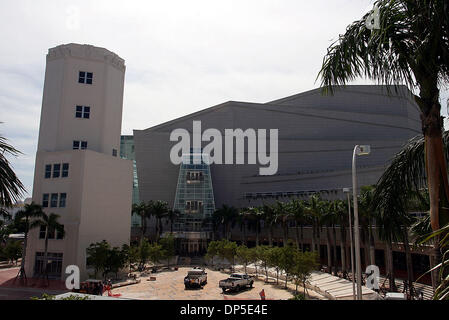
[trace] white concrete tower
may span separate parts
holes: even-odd
[[[64,225],[65,235],[63,239],[57,234],[51,233],[48,252],[48,272],[51,277],[64,279],[65,266],[74,264],[80,267],[82,278],[87,277],[86,258],[86,249],[91,243],[106,240],[113,246],[120,246],[125,243],[129,243],[130,233],[130,214],[132,199],[132,162],[119,158],[125,67],[123,59],[106,49],[88,45],[68,44],[49,49],[47,60],[33,190],[33,202],[42,205],[47,213],[53,212],[61,215],[60,222]],[[42,268],[45,230],[33,230],[28,241],[26,265],[25,269],[28,277],[38,274]]]

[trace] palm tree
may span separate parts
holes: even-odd
[[[254,227],[256,235],[256,246],[260,246],[260,241],[259,241],[261,229],[261,222],[263,219],[263,208],[261,207],[251,207],[246,209],[248,217],[250,223],[249,224],[250,227]]]
[[[151,214],[149,205],[142,201],[141,203],[137,204],[133,204],[132,209],[132,213],[138,215],[141,219],[141,225],[140,230],[141,228],[141,234],[140,241],[142,242],[144,238],[146,232],[147,226],[147,220],[150,216]]]
[[[363,228],[368,230],[368,237],[365,236],[365,239],[368,240],[368,245],[365,244],[365,249],[369,248],[369,265],[375,265],[375,247],[372,221],[375,216],[375,212],[373,212],[373,198],[375,190],[374,186],[363,186],[360,193],[359,200],[359,212]],[[368,254],[366,251],[365,257],[367,260]]]
[[[341,266],[343,275],[345,276],[347,271],[347,266],[346,261],[349,256],[347,253],[347,246],[346,229],[348,226],[348,205],[346,201],[340,200],[335,200],[333,205],[335,214],[336,222],[339,226],[340,234],[340,239],[341,261]]]
[[[306,222],[306,218],[305,209],[307,204],[304,200],[294,199],[289,204],[291,212],[292,212],[292,216],[295,222],[295,227],[296,243],[298,251],[301,248],[302,251],[304,251],[304,244],[303,229],[304,225]],[[298,226],[300,229],[300,235],[299,233]]]
[[[0,208],[2,208],[0,212],[3,216],[6,213],[3,208],[6,208],[11,206],[21,198],[26,190],[22,183],[17,176],[13,170],[11,166],[9,161],[6,156],[11,156],[16,157],[22,153],[7,143],[7,141],[4,137],[0,136]]]
[[[421,203],[421,210],[425,210],[429,208],[430,204],[430,194],[426,196],[427,187],[426,178],[427,174],[425,156],[425,138],[421,136],[416,136],[408,141],[406,145],[396,154],[376,185],[373,197],[374,210],[382,210],[387,207],[394,212],[403,213],[409,210],[411,201]],[[431,260],[431,270],[438,264],[440,254],[439,239],[433,239],[436,240],[429,244],[433,245],[435,249],[434,256]],[[443,142],[446,152],[446,159],[447,159],[449,148],[449,131],[443,132]],[[428,220],[430,225],[423,226],[421,222],[419,227],[414,229],[420,229],[424,231],[427,229],[432,230],[431,222],[432,216],[430,215]],[[437,272],[432,272],[432,281],[434,288],[437,286]],[[448,206],[443,201],[440,208],[440,212],[448,212]],[[446,215],[440,215],[440,222]],[[412,199],[409,198],[412,193]]]
[[[21,266],[16,279],[18,278],[26,281],[25,264],[27,243],[28,241],[28,235],[31,229],[35,228],[36,226],[32,224],[32,219],[41,217],[44,213],[41,206],[33,202],[30,204],[25,204],[24,209],[17,212],[14,218],[14,222],[17,227],[19,231],[24,231],[24,238],[22,254]]]
[[[420,95],[412,95],[421,112],[422,129],[425,143],[425,166],[415,169],[427,172],[427,182],[430,198],[430,213],[432,229],[437,230],[448,222],[449,214],[445,211],[440,217],[440,208],[449,202],[449,188],[445,155],[442,136],[443,122],[440,114],[441,106],[439,101],[440,87],[449,81],[449,27],[448,2],[439,0],[377,0],[376,4],[380,13],[380,28],[373,30],[367,29],[366,22],[369,14],[348,26],[345,33],[328,49],[319,74],[322,80],[321,85],[332,92],[334,85],[339,86],[359,77],[365,77],[385,84],[390,92],[390,85],[406,84],[411,90],[418,87]],[[410,170],[403,179],[410,183],[423,175],[416,176]]]
[[[280,223],[283,231],[283,247],[287,246],[288,238],[288,234],[289,228],[288,224],[290,220],[292,217],[292,211],[290,211],[290,208],[288,204],[279,201],[275,201],[277,202],[272,207],[274,211],[274,223],[275,225]]]
[[[276,224],[276,215],[273,206],[267,204],[263,204],[263,215],[264,227],[268,225],[268,229],[269,245],[271,248],[273,245],[274,228]]]
[[[311,251],[318,251],[320,257],[320,238],[321,224],[323,213],[323,202],[319,194],[313,194],[309,199],[308,204],[305,210],[309,220],[312,225],[312,247]]]
[[[48,214],[44,213],[38,217],[31,222],[31,228],[40,227],[45,227],[45,236],[44,257],[43,270],[41,270],[43,277],[44,275],[48,281],[47,264],[48,266],[48,243],[49,235],[53,233],[58,232],[63,238],[65,234],[64,226],[58,222],[60,215],[53,213]]]
[[[239,210],[238,211],[237,221],[240,227],[240,231],[242,232],[242,244],[246,246],[247,244],[247,234],[248,224],[250,217],[250,213],[248,210],[248,208],[243,208]]]
[[[166,215],[169,211],[167,202],[162,201],[158,200],[159,201],[150,201],[149,206],[150,214],[156,218],[156,240],[158,240],[162,234],[162,220]]]
[[[170,233],[173,234],[173,226],[174,222],[180,215],[180,211],[176,209],[169,209],[166,214],[166,216],[168,220],[170,223]]]
[[[223,206],[215,211],[214,214],[222,225],[223,227],[223,237],[227,240],[229,240],[230,236],[230,230],[233,226],[235,223],[238,216],[238,211],[239,210],[234,207],[230,207],[226,205],[223,205]]]

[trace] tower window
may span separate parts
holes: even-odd
[[[51,197],[50,207],[57,207],[58,203],[58,195],[57,193],[53,193],[52,192]]]
[[[52,169],[51,171],[52,167],[50,163],[49,165],[46,165],[45,168],[45,176],[46,180],[47,178],[51,178],[51,173]]]
[[[68,177],[69,168],[69,164],[67,163],[63,163],[62,168],[62,177]]]
[[[64,208],[66,207],[66,203],[67,195],[66,193],[62,193],[60,194],[59,203],[59,207]]]
[[[79,71],[79,83],[88,84],[92,84],[93,80],[93,73],[91,72]]]
[[[48,194],[43,194],[42,208],[43,207],[48,207],[49,203],[49,194],[47,193]]]
[[[81,149],[87,149],[87,141],[73,141],[73,148],[74,150]]]
[[[90,108],[89,106],[85,106],[77,105],[76,107],[75,116],[76,118],[80,118],[89,119],[90,117]]]
[[[59,164],[54,164],[53,167],[53,178],[57,178],[60,177],[60,171],[61,165]]]

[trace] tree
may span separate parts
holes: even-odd
[[[281,269],[282,257],[283,251],[282,253],[282,248],[278,247],[274,247],[269,249],[267,253],[268,255],[268,265],[271,267],[275,268],[276,272],[276,283],[279,284],[279,273]]]
[[[164,259],[164,253],[162,245],[161,245],[157,243],[153,243],[149,245],[148,250],[148,258],[155,266],[163,257]]]
[[[237,254],[237,244],[234,242],[226,240],[223,240],[223,245],[221,249],[222,251],[222,256],[231,263],[231,271],[234,271],[235,259],[235,258]]]
[[[8,143],[4,137],[0,136],[0,209],[0,215],[6,215],[6,211],[3,209],[10,207],[21,198],[26,190],[24,186],[13,170],[7,157],[8,156],[17,157],[22,153],[16,149]]]
[[[258,277],[258,265],[259,261],[258,256],[258,246],[249,249],[249,261],[253,263],[255,267],[256,277],[257,279]]]
[[[276,224],[277,220],[276,217],[276,213],[274,209],[274,206],[266,204],[264,204],[262,208],[263,212],[263,216],[264,226],[268,226],[269,232],[269,246],[272,247],[273,245],[273,238],[274,228]]]
[[[223,227],[223,237],[228,240],[229,240],[230,236],[230,229],[234,224],[238,216],[238,211],[239,210],[234,207],[230,207],[226,205],[223,205],[222,207],[218,209],[214,212],[214,217],[215,215],[217,220]]]
[[[118,272],[122,269],[123,269],[125,265],[126,259],[125,253],[117,247],[113,247],[112,249],[108,250],[108,251],[105,268],[104,271],[104,276],[106,276],[110,273],[114,273],[117,280],[118,276]]]
[[[132,205],[132,213],[138,215],[141,219],[141,224],[140,228],[141,230],[141,234],[140,241],[142,242],[144,238],[146,232],[147,226],[147,220],[151,215],[150,206],[144,202],[142,201],[141,203]]]
[[[247,273],[247,267],[251,260],[251,253],[249,248],[244,245],[240,245],[242,246],[238,246],[236,250],[236,255],[238,259],[244,266],[244,269],[246,275]]]
[[[298,285],[302,284],[304,291],[305,296],[307,287],[307,282],[311,275],[312,271],[316,270],[318,266],[317,256],[316,252],[300,252],[296,251],[293,256],[293,265],[291,269],[291,274],[293,275],[295,284],[296,285],[295,292],[298,293]]]
[[[268,282],[268,269],[270,258],[270,249],[273,247],[269,246],[261,245],[263,246],[260,246],[256,247],[256,252],[257,260],[261,262],[263,267],[265,271],[266,279],[265,281]]]
[[[207,251],[206,256],[205,254],[206,259],[211,260],[212,266],[214,265],[214,257],[218,255],[219,253],[219,245],[220,245],[219,241],[211,241],[208,245]]]
[[[169,270],[170,263],[170,259],[174,256],[176,251],[175,248],[175,240],[172,234],[170,234],[160,239],[159,244],[161,245],[162,249],[162,257],[166,259],[167,259],[167,267]]]
[[[121,249],[124,256],[124,260],[125,264],[129,266],[130,273],[133,269],[134,264],[138,262],[139,260],[139,247],[135,245],[122,244],[122,249]]]
[[[290,208],[289,210],[292,212],[292,217],[295,222],[295,226],[296,244],[298,250],[301,248],[302,251],[304,251],[304,244],[303,229],[304,225],[306,222],[306,217],[305,212],[306,202],[302,200],[297,199],[293,199],[289,204]],[[299,233],[298,227],[300,228],[300,232]]]
[[[287,288],[287,283],[289,274],[291,274],[292,270],[295,265],[295,259],[294,261],[295,252],[297,252],[296,248],[295,250],[290,244],[286,246],[281,248],[281,250],[279,260],[279,266],[285,273],[285,288]]]
[[[156,241],[157,239],[158,241],[162,234],[162,220],[166,215],[169,212],[168,205],[166,202],[158,200],[159,201],[150,201],[149,206],[151,215],[155,217],[156,219]]]
[[[166,217],[170,223],[170,233],[173,234],[173,226],[174,222],[180,215],[180,211],[176,209],[168,209],[167,214],[166,212]]]
[[[3,249],[2,251],[3,251],[4,258],[9,261],[16,264],[18,263],[18,259],[21,257],[22,253],[22,245],[20,241],[9,241]]]
[[[60,215],[53,213],[45,214],[47,213],[42,213],[41,215],[33,220],[31,224],[31,228],[37,227],[41,227],[45,228],[44,259],[44,263],[43,270],[41,270],[42,274],[48,279],[47,269],[48,261],[48,245],[49,235],[53,234],[54,235],[57,231],[63,238],[65,233],[63,225],[58,222]]]
[[[32,219],[41,217],[44,213],[41,206],[33,202],[30,204],[25,204],[24,209],[17,212],[14,218],[14,223],[18,230],[24,232],[24,237],[22,255],[21,266],[18,273],[17,277],[22,280],[26,280],[25,265],[26,251],[28,239],[28,235],[31,230],[37,226],[32,224]]]
[[[417,172],[425,172],[429,191],[431,224],[434,231],[449,222],[449,213],[447,209],[449,201],[449,187],[447,173],[447,165],[443,143],[443,121],[440,114],[441,106],[439,101],[440,87],[449,81],[449,27],[448,2],[438,0],[379,0],[375,3],[379,9],[379,29],[369,30],[366,25],[367,14],[361,19],[348,26],[345,33],[329,49],[323,61],[323,65],[319,75],[322,79],[322,86],[327,90],[333,91],[332,86],[344,85],[349,81],[363,76],[387,85],[387,89],[391,92],[390,85],[394,85],[396,90],[399,84],[403,83],[411,90],[418,88],[420,93],[412,95],[421,112],[422,131],[425,143],[424,158],[417,160],[426,165],[413,168],[402,179],[406,184],[400,187],[414,187],[417,181],[423,178],[423,175],[416,175]],[[436,256],[441,255],[437,247]]]
[[[288,232],[289,230],[288,223],[292,217],[292,211],[290,210],[290,206],[285,203],[278,201],[277,200],[274,206],[273,205],[274,215],[274,224],[276,224],[280,223],[281,226],[283,231],[283,246],[286,246],[288,241]]]
[[[104,277],[104,273],[107,269],[108,258],[110,247],[109,243],[105,240],[102,241],[94,243],[90,245],[86,250],[87,256],[87,265],[94,267],[94,277],[97,278],[98,272],[102,272]]]
[[[320,252],[319,248],[320,242],[320,234],[322,218],[324,210],[324,204],[319,194],[313,194],[309,199],[308,203],[305,209],[306,214],[308,219],[312,225],[312,247],[311,251],[316,251]],[[319,246],[316,249],[316,243]]]
[[[254,228],[256,235],[256,246],[260,246],[260,241],[261,222],[263,219],[263,208],[261,207],[251,207],[246,209],[246,211],[249,221],[249,226]]]

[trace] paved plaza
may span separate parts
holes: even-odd
[[[272,300],[286,300],[294,296],[292,290],[286,290],[274,284],[267,284],[262,281],[255,281],[253,288],[249,288],[237,293],[222,293],[222,291],[218,286],[219,281],[227,278],[229,275],[222,272],[206,269],[208,276],[208,282],[203,289],[185,289],[183,280],[190,268],[186,267],[182,267],[175,271],[164,271],[151,275],[156,277],[156,281],[149,281],[149,277],[141,277],[141,283],[119,288],[113,290],[114,294],[120,293],[125,298],[152,300],[160,300],[158,299],[170,300],[260,300],[259,294],[263,288],[267,299]]]

